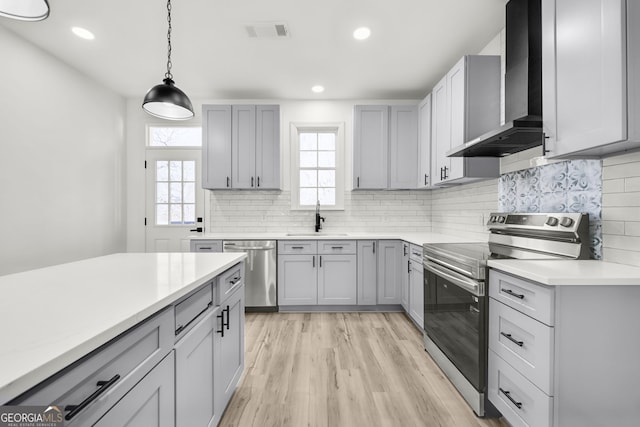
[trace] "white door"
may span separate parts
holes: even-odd
[[[204,191],[201,186],[201,149],[155,149],[149,148],[146,152],[146,252],[190,252],[188,236],[193,235],[198,227],[203,227],[204,209]]]

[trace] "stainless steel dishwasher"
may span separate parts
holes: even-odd
[[[224,241],[223,246],[223,252],[246,252],[248,256],[245,262],[245,311],[277,311],[277,296],[276,251],[277,245],[275,240],[266,240],[248,241],[242,240],[240,241]]]

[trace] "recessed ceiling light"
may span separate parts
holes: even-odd
[[[86,29],[79,27],[72,27],[72,32],[77,36],[83,39],[89,40],[93,40],[95,37],[93,33]]]
[[[311,88],[311,90],[315,93],[320,93],[324,92],[325,88],[323,86],[319,85],[316,85]]]
[[[357,40],[364,40],[370,37],[371,33],[371,30],[367,27],[361,27],[356,29],[353,33],[353,37]]]

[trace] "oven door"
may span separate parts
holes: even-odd
[[[487,337],[486,310],[487,302],[484,293],[484,282],[476,281],[425,259],[424,264],[424,328],[427,335],[439,348],[465,377],[480,393],[486,389],[486,359],[487,355],[486,342]]]

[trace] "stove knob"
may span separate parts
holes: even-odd
[[[497,222],[496,221],[496,216],[491,216],[490,218],[490,222],[493,223]]]
[[[500,223],[504,223],[505,221],[505,217],[501,216],[498,217],[498,222]]]
[[[568,227],[572,226],[574,222],[573,219],[572,219],[568,217],[562,217],[560,221],[560,225],[564,227]]]
[[[553,226],[555,226],[559,223],[558,218],[554,217],[548,217],[547,222],[546,220],[546,225]]]

